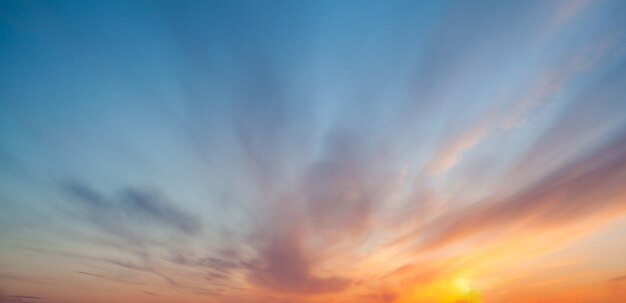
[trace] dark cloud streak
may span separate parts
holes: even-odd
[[[200,217],[185,212],[179,209],[173,204],[156,193],[144,191],[136,188],[130,187],[121,190],[120,194],[114,198],[107,197],[82,183],[76,182],[66,182],[61,185],[63,190],[73,196],[74,200],[81,203],[87,211],[93,223],[106,229],[112,231],[133,233],[132,231],[123,229],[124,225],[142,218],[152,223],[190,235],[198,234],[202,227]]]

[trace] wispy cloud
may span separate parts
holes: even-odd
[[[622,133],[603,146],[576,160],[550,175],[540,180],[521,191],[502,201],[491,201],[478,206],[460,210],[442,218],[433,224],[432,230],[436,231],[426,243],[427,246],[441,244],[490,230],[495,226],[524,224],[528,228],[532,227],[536,228],[577,222],[587,216],[594,216],[601,212],[616,212],[624,211],[626,206],[623,202],[624,192],[621,182],[626,171],[626,137]]]
[[[160,195],[153,192],[148,192],[130,187],[123,189],[115,197],[107,197],[81,183],[73,182],[62,183],[62,188],[84,207],[88,219],[94,224],[109,232],[133,237],[138,236],[128,225],[132,225],[138,219],[152,223],[190,235],[196,234],[201,228],[201,222],[199,217],[178,209]]]

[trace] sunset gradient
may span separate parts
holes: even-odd
[[[88,303],[626,303],[626,0],[485,1],[89,1],[4,1],[0,1],[0,302]]]

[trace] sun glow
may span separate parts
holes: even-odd
[[[441,303],[483,303],[480,291],[472,288],[471,281],[465,277],[456,277],[458,278],[449,279],[436,282],[426,286],[422,285],[416,287],[411,296],[410,296],[405,300],[401,300],[402,303],[426,302]]]
[[[471,288],[470,287],[470,283],[468,279],[460,277],[454,280],[454,286],[460,291],[464,293],[470,292]]]

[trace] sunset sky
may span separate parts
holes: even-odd
[[[88,303],[626,303],[626,0],[475,1],[277,1],[149,1],[52,1],[0,0],[0,302]]]

